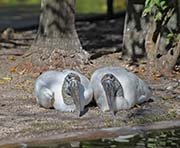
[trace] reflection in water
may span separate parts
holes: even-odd
[[[173,129],[171,130],[157,131],[151,132],[147,132],[143,134],[138,135],[134,135],[120,136],[116,138],[101,139],[89,141],[76,142],[64,143],[65,144],[59,143],[39,144],[21,144],[23,145],[16,147],[19,148],[179,148],[180,146],[180,129]]]
[[[179,148],[180,146],[180,129],[175,129],[177,130],[169,130],[152,132],[148,132],[140,135],[136,135],[132,137],[131,135],[126,138],[124,137],[119,137],[114,139],[110,139],[90,141],[81,142],[82,146],[82,148],[95,148],[93,147],[100,148]]]

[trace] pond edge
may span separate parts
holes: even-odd
[[[34,143],[39,144],[44,143],[42,144],[50,143],[65,142],[74,141],[93,140],[103,138],[114,138],[120,136],[132,135],[132,134],[136,135],[137,134],[141,134],[148,131],[152,131],[170,129],[179,128],[180,126],[180,118],[179,120],[163,121],[156,122],[152,123],[148,123],[140,125],[132,126],[115,127],[109,128],[96,129],[92,129],[81,131],[71,132],[60,134],[53,135],[44,137],[38,138],[37,137],[28,139],[24,138],[15,139],[11,141],[11,140],[8,139],[1,142],[0,143],[0,148],[5,147],[12,148],[20,146],[23,144],[30,144]]]

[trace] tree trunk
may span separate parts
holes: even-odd
[[[145,50],[145,37],[149,29],[149,25],[150,27],[152,22],[153,17],[151,16],[142,17],[142,13],[144,9],[144,6],[145,0],[127,0],[127,6],[125,22],[124,28],[123,43],[124,50],[124,54],[132,58],[133,59],[144,57],[146,55]],[[163,50],[168,48],[168,45],[166,43],[166,37],[169,32],[169,31],[176,30],[178,23],[177,15],[176,10],[174,14],[171,18],[166,27],[163,31],[164,31],[161,37],[160,41],[161,43],[159,48],[160,52],[164,52],[165,51]],[[168,1],[172,3],[174,3],[172,2],[177,0],[174,0]]]
[[[127,1],[127,5],[125,21],[123,39],[123,48],[124,55],[126,55],[134,59],[141,57],[142,57],[145,55],[145,51],[144,42],[147,29],[147,25],[149,24],[149,18],[146,17],[142,18],[142,13],[144,9],[144,1],[146,0],[125,0]]]
[[[25,55],[27,56],[31,55],[32,62],[34,65],[42,67],[65,68],[74,68],[80,64],[82,64],[87,60],[89,55],[83,50],[76,31],[75,26],[75,0],[42,0],[41,3],[41,12],[39,26],[36,39],[31,48],[31,54]]]
[[[179,12],[180,8],[178,8],[177,0],[168,1],[168,9],[164,12],[162,21],[156,22],[153,17],[154,16],[142,17],[142,13],[144,9],[144,4],[145,0],[128,0],[128,5],[126,14],[124,32],[123,39],[124,53],[133,59],[146,56],[147,54],[147,71],[150,76],[157,75],[169,75],[172,71],[176,63],[179,56],[180,51],[179,47],[180,42],[178,42],[174,48],[172,44],[166,44],[166,36],[173,31],[173,33],[178,34],[180,29],[179,20],[180,20],[179,16]]]
[[[107,0],[107,15],[110,17],[112,17],[114,13],[113,6],[113,0]]]
[[[152,76],[155,75],[163,75],[168,76],[172,74],[172,70],[173,70],[176,63],[180,54],[180,40],[179,42],[176,38],[174,41],[175,45],[174,44],[170,46],[171,48],[166,51],[164,49],[164,53],[162,55],[161,52],[160,47],[162,43],[161,40],[163,32],[164,34],[164,29],[168,24],[168,22],[173,15],[175,6],[175,2],[172,8],[172,6],[168,8],[164,15],[163,19],[159,27],[158,23],[154,21],[150,24],[149,24],[147,33],[145,41],[145,47],[147,55],[147,70],[148,74]],[[176,30],[177,28],[176,35],[178,32],[178,24]],[[177,9],[175,9],[176,11],[174,12],[177,12]]]

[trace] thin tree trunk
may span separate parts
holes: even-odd
[[[149,75],[153,75],[157,73],[158,73],[157,68],[157,52],[158,52],[156,47],[157,47],[153,40],[153,36],[156,29],[156,24],[153,20],[152,23],[148,28],[150,29],[147,31],[147,34],[145,40],[145,48],[147,55],[147,71]]]
[[[173,48],[168,51],[167,54],[164,55],[158,59],[158,64],[159,70],[160,70],[162,74],[167,75],[167,76],[172,74],[172,70],[173,70],[175,65],[177,61],[179,56],[180,56],[180,42],[179,40],[176,46],[176,47]]]
[[[113,6],[113,0],[107,0],[107,15],[111,17],[111,15],[112,17],[114,13]]]

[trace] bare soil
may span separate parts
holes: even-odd
[[[66,137],[70,133],[82,131],[89,131],[87,132],[95,131],[102,128],[117,127],[132,126],[147,123],[153,123],[159,121],[179,120],[180,114],[180,78],[179,65],[176,66],[176,70],[170,77],[156,76],[150,79],[147,75],[146,66],[146,59],[140,59],[136,62],[132,62],[128,57],[122,57],[121,49],[122,45],[123,19],[117,19],[113,20],[109,20],[92,22],[77,22],[77,30],[83,46],[91,55],[91,61],[85,65],[80,65],[80,71],[89,77],[95,69],[105,66],[122,66],[137,74],[139,76],[150,85],[153,90],[152,100],[136,106],[129,110],[123,110],[118,112],[116,116],[116,121],[113,121],[110,113],[103,113],[92,103],[88,108],[88,112],[80,118],[74,113],[62,113],[52,109],[45,109],[37,105],[34,96],[34,83],[39,73],[31,71],[31,67],[27,63],[22,64],[23,55],[30,47],[35,37],[36,31],[30,30],[31,31],[16,32],[11,29],[6,31],[1,34],[0,45],[0,124],[0,145],[21,141],[27,141],[30,139],[36,139],[44,137],[49,137],[62,134]]]

